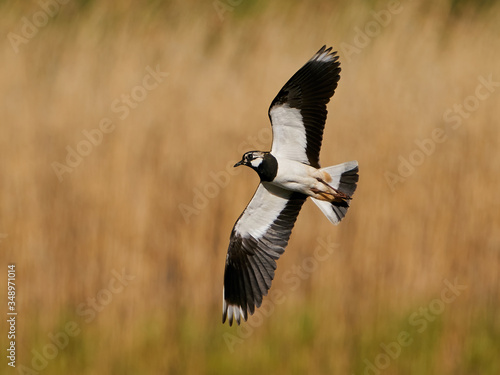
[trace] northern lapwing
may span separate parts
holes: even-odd
[[[254,151],[246,152],[236,166],[245,165],[256,171],[260,178],[260,183],[252,199],[234,225],[231,235],[225,266],[223,296],[223,324],[227,319],[232,326],[233,320],[240,324],[241,319],[247,320],[249,314],[253,314],[256,307],[260,307],[263,299],[270,289],[276,267],[276,261],[283,253],[300,210],[307,197],[311,197],[313,201],[333,224],[338,224],[346,214],[358,181],[358,162],[353,161],[326,168],[320,168],[319,157],[327,111],[326,106],[333,94],[340,78],[340,65],[336,52],[324,45],[283,87],[271,103],[268,113],[272,126],[273,138],[271,152]]]

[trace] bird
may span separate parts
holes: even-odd
[[[324,46],[287,81],[271,103],[268,112],[272,128],[273,139],[270,151],[247,151],[233,167],[246,166],[257,172],[260,182],[251,200],[235,223],[231,233],[226,257],[224,274],[222,323],[228,320],[230,327],[235,320],[238,325],[258,308],[271,287],[277,265],[276,261],[283,254],[300,210],[309,196],[330,222],[337,225],[345,216],[358,183],[358,161],[352,161],[325,168],[320,167],[319,156],[327,114],[327,106],[337,87],[341,69],[337,52]]]

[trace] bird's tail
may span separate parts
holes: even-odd
[[[359,177],[358,174],[358,161],[352,161],[341,164],[321,169],[328,173],[332,179],[327,183],[336,190],[348,196],[348,198],[335,200],[331,202],[312,198],[313,201],[333,224],[338,224],[346,214],[349,207],[349,201],[356,189]]]

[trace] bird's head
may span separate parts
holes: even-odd
[[[241,165],[244,165],[256,170],[257,170],[263,161],[266,154],[265,152],[257,151],[249,151],[244,154],[239,162],[234,165],[234,167],[237,167]]]

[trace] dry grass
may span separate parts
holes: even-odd
[[[41,352],[50,342],[47,334],[62,331],[66,323],[74,320],[82,331],[46,365],[45,373],[97,374],[182,373],[365,373],[366,359],[373,362],[382,351],[380,344],[395,341],[401,331],[408,331],[414,341],[383,369],[383,374],[497,374],[500,370],[499,270],[500,264],[500,203],[496,197],[500,164],[498,149],[499,87],[454,129],[442,118],[445,111],[474,94],[481,75],[500,82],[498,7],[488,12],[455,16],[444,6],[406,4],[365,48],[349,56],[341,52],[342,79],[330,107],[321,160],[325,166],[357,158],[360,165],[360,184],[347,219],[334,228],[311,203],[304,206],[286,252],[280,261],[273,288],[285,297],[268,318],[251,317],[246,331],[220,325],[223,267],[230,229],[259,182],[255,173],[245,169],[212,194],[197,214],[184,221],[179,205],[193,206],[195,191],[213,188],[213,177],[249,148],[269,148],[268,105],[282,84],[323,44],[353,44],[356,27],[363,28],[374,18],[370,11],[388,8],[386,2],[333,5],[321,2],[287,5],[244,2],[220,20],[210,1],[202,4],[179,2],[141,6],[126,2],[84,6],[68,3],[16,54],[5,37],[0,54],[3,69],[0,75],[3,126],[0,135],[0,232],[9,235],[1,242],[3,270],[9,261],[18,264],[18,365],[32,366],[33,350]],[[68,146],[76,148],[85,138],[81,131],[94,129],[108,116],[116,127],[60,183],[50,164],[65,161]],[[391,190],[384,173],[398,173],[399,155],[407,159],[417,148],[415,141],[430,137],[435,128],[445,128],[447,138],[407,178]],[[142,83],[147,67],[157,68],[170,74],[122,120],[111,108],[112,103]],[[468,288],[427,323],[421,334],[408,319],[442,295],[445,280],[456,280]],[[77,306],[97,296],[121,269],[136,277],[88,322]],[[318,240],[331,240],[339,247],[294,289],[286,276],[312,254]],[[39,5],[2,4],[3,29],[19,33],[23,18],[39,11]],[[239,338],[232,353],[226,344],[227,333]],[[2,348],[8,345],[2,332]]]

